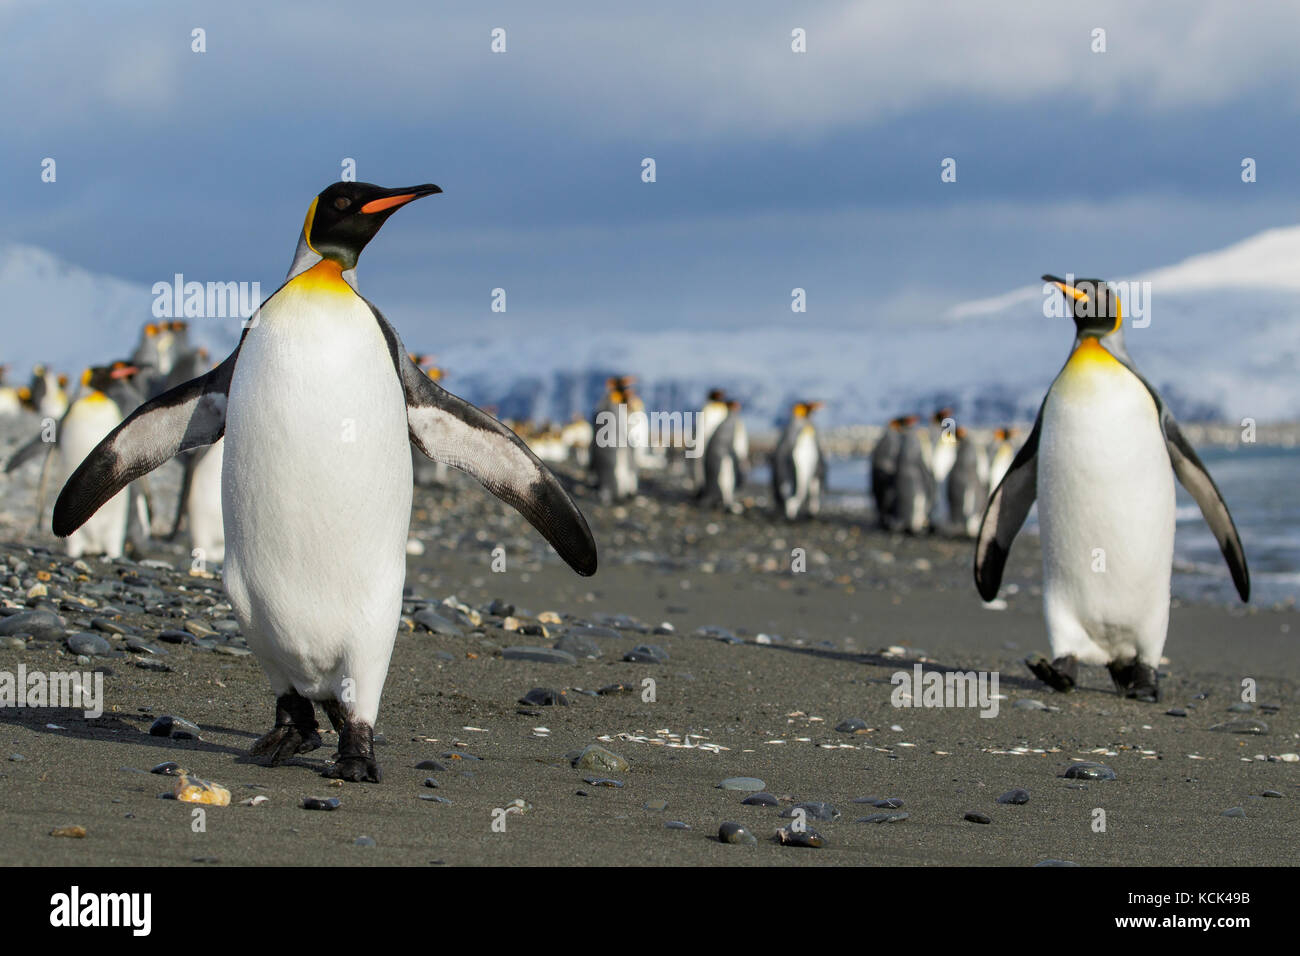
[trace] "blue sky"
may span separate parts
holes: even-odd
[[[181,272],[193,280],[260,280],[267,292],[284,276],[309,199],[338,177],[343,157],[356,158],[359,178],[389,186],[434,181],[446,191],[395,215],[361,260],[362,287],[412,338],[488,320],[490,290],[505,287],[514,323],[725,327],[790,322],[790,288],[807,288],[810,323],[868,330],[937,314],[951,304],[1032,282],[1043,271],[1119,276],[1158,266],[1297,219],[1300,5],[1263,3],[980,3],[483,4],[408,2],[41,3],[0,0],[1,160],[8,186],[0,238],[44,247],[77,265],[149,284]],[[1242,157],[1258,161],[1258,182],[1240,182]],[[942,158],[957,159],[957,183],[940,183]],[[56,158],[58,182],[41,183],[40,161]],[[790,52],[793,28],[807,30],[807,54]],[[658,182],[641,183],[641,159],[655,158]],[[505,28],[507,53],[490,53],[490,32]],[[205,29],[207,53],[191,52],[191,29]],[[1095,27],[1106,29],[1106,53],[1090,50]]]

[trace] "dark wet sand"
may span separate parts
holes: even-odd
[[[1020,588],[1003,611],[982,608],[970,584],[968,543],[889,537],[844,514],[798,527],[775,525],[764,516],[701,515],[685,502],[606,509],[582,497],[602,551],[602,570],[583,580],[561,565],[517,517],[459,482],[453,491],[418,495],[420,509],[457,507],[457,517],[417,521],[427,552],[411,559],[408,585],[418,597],[440,600],[451,593],[477,609],[500,597],[524,610],[594,621],[602,612],[673,624],[676,633],[598,639],[605,658],[572,666],[504,660],[495,651],[510,644],[551,644],[489,626],[460,638],[405,632],[398,636],[379,722],[384,783],[334,786],[318,775],[335,742],[279,768],[260,767],[243,754],[272,721],[272,698],[255,659],[166,644],[173,673],[141,671],[130,657],[108,659],[105,717],[89,722],[69,711],[0,710],[0,862],[7,864],[322,864],[1031,865],[1052,857],[1087,865],[1284,865],[1296,863],[1300,834],[1300,763],[1263,759],[1299,751],[1300,660],[1295,610],[1178,606],[1173,610],[1163,700],[1158,706],[1118,699],[1103,669],[1086,669],[1080,692],[1056,695],[1027,674],[1023,656],[1047,649],[1037,595],[1034,542],[1018,543],[1006,579]],[[889,676],[914,662],[880,654],[892,645],[925,655],[927,668],[1000,671],[1003,699],[995,719],[971,709],[895,709]],[[826,838],[820,850],[776,846],[779,809],[741,806],[742,794],[716,789],[727,776],[759,776],[777,796],[832,802],[843,816],[815,826]],[[234,802],[264,793],[267,804],[208,809],[206,833],[191,832],[191,805],[157,798],[171,780],[143,772],[167,759],[232,790]],[[524,716],[515,700],[534,686],[594,689],[619,681],[638,686],[645,676],[656,682],[654,703],[631,694],[591,697],[569,690],[571,705]],[[563,755],[608,737],[603,744],[631,762],[620,790],[588,785]],[[0,650],[0,669],[73,669],[76,660],[51,646]],[[178,714],[202,726],[202,743],[147,736],[154,715]],[[1071,790],[1061,775],[1074,758],[1104,762],[1119,778]],[[908,820],[884,825],[853,822],[877,809],[851,802],[865,796],[901,798]],[[1258,680],[1260,705],[1279,705],[1278,712],[1227,713],[1245,676]],[[1270,733],[1253,737],[1209,731],[1210,725],[1243,716],[1266,720]],[[760,838],[757,848],[720,844],[716,828],[725,820],[742,822]],[[656,643],[671,655],[664,664],[623,663],[620,656],[638,643]],[[413,765],[454,748],[482,760],[442,760],[448,771],[431,774]],[[494,833],[492,812],[518,797],[533,805]],[[335,813],[305,811],[299,802],[309,795],[340,797]],[[727,627],[747,642],[733,645],[693,633],[703,626]],[[998,805],[997,796],[1016,786],[1031,792],[1025,806]],[[873,730],[860,736],[835,732],[835,724],[856,716]],[[807,574],[787,570],[792,547],[809,549]],[[491,548],[506,546],[509,571],[490,573]],[[51,828],[84,825],[86,839],[51,838]],[[1022,698],[1037,698],[1060,712],[1015,709]],[[122,570],[94,562],[94,577],[115,578]],[[964,822],[968,810],[990,815],[991,826]],[[684,736],[722,749],[667,745]],[[10,536],[3,559],[32,543]],[[1106,832],[1093,831],[1096,808],[1106,811]],[[67,560],[37,554],[31,569]],[[180,548],[157,555],[183,567]],[[782,638],[772,646],[754,643],[760,632]],[[1244,820],[1220,816],[1229,807],[1244,807]],[[1191,703],[1187,718],[1165,715]],[[364,834],[378,846],[353,845]]]

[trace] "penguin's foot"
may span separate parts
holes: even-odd
[[[270,756],[269,765],[274,766],[297,754],[305,753],[322,746],[312,702],[292,690],[276,699],[276,723],[272,730],[255,741],[249,752],[254,756]]]
[[[373,726],[350,716],[338,701],[329,701],[324,704],[325,711],[340,738],[339,748],[333,765],[323,771],[323,776],[354,782],[382,782],[382,773],[374,755]]]
[[[1143,662],[1135,659],[1127,662],[1113,661],[1107,665],[1118,693],[1128,699],[1134,699],[1145,702],[1154,703],[1159,702],[1158,676],[1156,670]]]
[[[1026,659],[1025,663],[1035,676],[1058,692],[1065,693],[1073,690],[1077,682],[1078,662],[1076,656],[1070,655],[1057,658],[1050,662],[1040,654]]]

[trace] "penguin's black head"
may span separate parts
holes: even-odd
[[[1052,275],[1043,275],[1042,281],[1051,283],[1061,290],[1071,308],[1073,317],[1079,335],[1102,337],[1118,329],[1122,320],[1120,302],[1113,288],[1106,281],[1098,279],[1075,279],[1071,282]]]
[[[128,362],[119,360],[107,365],[95,366],[86,369],[82,375],[81,382],[84,387],[100,392],[106,392],[119,382],[129,380],[139,372],[138,367]]]
[[[386,189],[372,184],[356,182],[337,182],[323,191],[313,200],[304,222],[303,233],[309,247],[320,256],[340,263],[345,270],[354,268],[360,253],[384,223],[398,208],[415,199],[442,192],[439,186],[431,184],[400,188]]]

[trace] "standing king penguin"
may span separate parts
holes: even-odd
[[[773,501],[778,512],[792,522],[801,516],[814,517],[819,513],[827,475],[826,460],[810,416],[825,405],[819,401],[807,402],[796,402],[792,407],[789,421],[771,457],[771,469]]]
[[[1047,392],[1030,435],[989,500],[976,542],[974,573],[977,589],[986,602],[996,596],[1010,545],[1037,497],[1044,573],[1043,596],[1045,617],[1054,660],[1036,657],[1026,661],[1037,677],[1062,692],[1074,688],[1079,663],[1107,666],[1119,694],[1151,702],[1159,699],[1157,672],[1167,634],[1175,518],[1175,492],[1170,469],[1196,501],[1216,537],[1242,601],[1249,598],[1249,575],[1243,548],[1223,497],[1157,391],[1139,374],[1123,346],[1121,305],[1111,286],[1100,280],[1066,281],[1053,276],[1042,277],[1065,294],[1078,330],[1071,355]]]
[[[237,348],[218,367],[144,404],[95,448],[67,482],[54,508],[53,531],[63,537],[73,532],[126,484],[181,452],[225,438],[222,477],[226,589],[250,647],[257,654],[277,698],[274,727],[251,747],[273,764],[321,745],[313,703],[320,703],[339,735],[338,755],[325,775],[355,781],[381,779],[373,748],[373,730],[400,615],[412,494],[411,441],[430,457],[465,471],[525,516],[580,575],[596,572],[596,546],[584,518],[552,473],[502,423],[439,387],[418,369],[385,318],[354,288],[357,257],[391,214],[413,200],[442,191],[432,184],[390,190],[359,182],[338,182],[326,189],[310,203],[288,279],[249,320]]]

